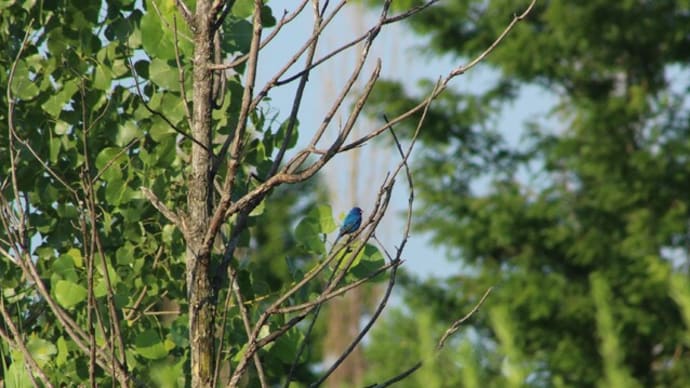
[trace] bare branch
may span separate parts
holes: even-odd
[[[83,330],[55,301],[50,294],[31,258],[28,254],[24,254],[21,258],[20,264],[28,278],[32,280],[42,298],[44,299],[62,326],[73,341],[84,353],[88,354],[90,348],[84,343],[89,337]],[[97,362],[100,367],[115,376],[118,381],[125,382],[133,378],[119,361],[115,360],[101,348],[97,347]]]
[[[410,368],[396,376],[382,383],[378,384],[374,384],[366,387],[367,388],[382,388],[387,387],[397,382],[402,380],[407,377],[413,373],[422,366],[422,362],[420,361]]]
[[[85,250],[87,245],[86,241],[90,241],[89,250],[85,255],[89,260],[89,270],[87,282],[89,291],[88,306],[88,312],[89,320],[93,318],[90,313],[95,312],[102,330],[105,333],[100,315],[96,307],[95,296],[93,290],[93,259],[97,248],[103,268],[108,268],[105,252],[102,246],[98,229],[98,215],[92,176],[93,174],[90,156],[89,143],[87,138],[90,126],[87,117],[86,92],[83,79],[80,86],[82,121],[82,143],[84,159],[84,169],[81,175],[81,181],[86,207],[85,211],[88,216],[88,222],[86,222],[84,215],[80,216]],[[111,365],[115,370],[115,362],[121,363],[126,371],[127,363],[125,356],[125,349],[124,338],[121,332],[120,320],[115,307],[113,290],[109,272],[105,270],[104,275],[106,287],[106,299],[108,308],[111,337],[106,341],[111,353]],[[95,385],[96,346],[95,331],[91,321],[89,321],[90,362],[90,381]],[[121,384],[127,384],[126,377],[120,380]],[[115,354],[115,342],[117,342],[118,355]],[[90,233],[87,237],[87,224],[90,229]]]
[[[459,329],[460,325],[476,313],[476,312],[488,296],[492,289],[493,288],[489,288],[477,304],[473,307],[471,311],[463,317],[453,323],[446,331],[437,344],[435,356],[437,356],[445,344],[446,340]],[[413,365],[413,366],[401,373],[382,383],[370,385],[368,388],[376,388],[389,386],[396,382],[400,381],[412,374],[423,365],[423,361],[419,361]]]
[[[452,71],[449,78],[451,78],[464,73],[471,68],[475,66],[487,57],[498,45],[502,41],[518,22],[522,21],[530,12],[536,3],[536,0],[533,0],[522,14],[514,16],[512,20],[509,24],[490,46],[468,64],[459,67]]]
[[[250,46],[250,58],[247,69],[247,73],[237,126],[232,137],[228,136],[221,149],[217,159],[211,168],[210,175],[212,180],[215,176],[221,163],[231,144],[230,156],[227,162],[227,174],[224,181],[222,197],[212,216],[210,224],[204,237],[203,244],[204,249],[209,249],[221,225],[226,219],[225,214],[231,202],[232,192],[240,162],[241,153],[244,147],[244,136],[247,126],[248,118],[251,111],[251,102],[255,81],[262,27],[261,12],[261,0],[255,0],[254,10],[252,40]]]
[[[310,67],[306,68],[300,72],[287,78],[274,82],[277,87],[291,82],[300,77],[305,72],[307,72],[320,65],[344,51],[367,39],[371,34],[381,29],[382,26],[394,23],[410,17],[420,12],[439,0],[432,0],[425,3],[394,17],[384,17],[380,18],[378,23],[358,37],[333,50],[313,63]]]
[[[284,26],[290,22],[302,12],[309,0],[302,0],[302,1],[293,12],[289,14],[285,11],[281,19],[273,29],[271,33],[262,41],[259,48],[262,49],[279,33],[283,26]],[[249,54],[245,54],[235,59],[233,62],[226,64],[219,63],[210,65],[209,68],[213,70],[224,70],[231,69],[245,62],[249,59]]]
[[[234,4],[234,0],[218,0],[225,4],[221,4],[222,11],[220,11],[218,16],[216,16],[214,21],[212,30],[216,33],[220,30],[227,16],[231,10]]]
[[[490,293],[494,287],[489,287],[474,308],[463,317],[453,322],[451,326],[445,332],[438,342],[437,347],[438,350],[442,349],[446,342],[449,337],[459,330],[460,326],[476,312],[481,306]]]
[[[405,169],[409,190],[407,214],[407,218],[402,240],[398,248],[394,259],[375,236],[374,237],[381,247],[392,264],[401,262],[401,256],[408,239],[411,225],[411,219],[414,196],[414,186],[411,173],[407,162],[412,152],[414,146],[426,117],[431,102],[430,100],[418,122],[417,128],[405,153],[392,127],[390,129],[393,138],[401,157],[401,161],[393,173],[390,182],[391,190],[394,183],[394,178],[399,174],[401,167]],[[394,265],[390,275],[389,282],[383,297],[374,313],[368,322],[352,342],[324,374],[314,385],[317,386],[325,381],[344,361],[359,343],[377,320],[385,307],[395,283],[395,277],[398,265]]]
[[[276,309],[275,314],[283,314],[297,312],[309,309],[318,304],[323,303],[338,296],[343,295],[349,291],[371,280],[386,271],[390,268],[401,265],[405,262],[401,260],[399,261],[391,261],[380,268],[374,271],[370,274],[352,283],[348,284],[328,293],[321,294],[318,298],[312,301],[296,305]]]
[[[184,233],[186,233],[186,228],[183,222],[181,217],[171,210],[164,204],[160,201],[156,195],[149,189],[142,186],[140,189],[144,195],[156,209],[172,223],[176,226]]]
[[[315,30],[309,38],[295,53],[275,75],[266,83],[264,87],[257,95],[252,105],[257,106],[273,87],[277,86],[278,81],[298,60],[312,44],[314,40],[316,40],[335,17],[343,8],[346,4],[346,0],[342,0],[335,8],[328,17],[324,19],[320,25],[318,30]],[[293,78],[293,80],[299,78],[299,76]],[[319,17],[322,18],[321,14]]]
[[[324,382],[344,361],[361,341],[368,332],[379,317],[385,307],[390,296],[395,283],[398,265],[393,265],[389,277],[389,281],[382,299],[376,309],[367,323],[347,348],[329,368],[312,386],[318,386]],[[399,258],[398,260],[392,262],[399,262]]]
[[[178,10],[182,15],[188,25],[192,30],[196,28],[195,25],[193,16],[191,12],[184,2],[183,0],[175,0],[176,5]]]
[[[270,315],[275,314],[276,309],[292,295],[313,279],[338,256],[340,259],[332,276],[328,281],[325,289],[321,294],[327,294],[333,291],[345,276],[357,256],[364,248],[367,242],[373,235],[376,227],[384,215],[390,199],[391,191],[395,181],[394,177],[388,176],[379,191],[377,200],[374,206],[374,210],[369,218],[361,228],[358,235],[351,237],[352,240],[359,235],[363,235],[361,241],[353,248],[346,261],[341,263],[344,257],[340,255],[340,250],[332,250],[327,259],[307,273],[296,285],[284,293],[263,312],[255,325],[248,342],[247,350],[235,369],[231,379],[230,385],[236,384],[246,368],[248,359],[259,349],[274,341],[302,320],[314,309],[318,309],[321,304],[316,304],[296,316],[276,330],[259,339],[260,330],[266,322]],[[371,228],[366,229],[371,224]]]
[[[308,80],[309,71],[305,71],[301,78],[293,99],[292,109],[289,117],[284,140],[274,160],[268,175],[269,176],[275,175],[279,168],[283,160],[287,148],[291,141],[299,110],[302,100],[305,87]],[[316,35],[309,47],[309,51],[306,59],[305,68],[309,68],[313,61],[318,41],[318,35]],[[321,30],[322,18],[315,6],[314,14],[315,12],[313,31],[314,35],[316,31]]]
[[[218,387],[218,382],[220,370],[220,366],[222,357],[223,349],[225,343],[224,339],[230,305],[233,293],[227,290],[222,315],[222,321],[220,325],[219,342],[218,348],[216,353],[216,357],[211,387]],[[231,275],[231,284],[234,282]]]
[[[385,24],[389,24],[398,22],[404,19],[406,19],[424,10],[430,6],[438,2],[440,0],[429,0],[429,1],[414,7],[402,13],[385,19]]]
[[[488,48],[468,63],[457,67],[450,72],[446,77],[439,81],[433,90],[426,99],[414,107],[393,119],[385,125],[342,147],[340,151],[343,152],[360,146],[375,137],[379,135],[392,125],[403,121],[423,109],[429,100],[434,100],[446,89],[449,82],[455,77],[464,73],[475,66],[487,57],[500,43],[514,27],[518,22],[523,20],[532,9],[537,0],[533,0],[525,11],[521,14],[515,16],[509,24]]]
[[[223,106],[227,92],[226,90],[227,82],[227,76],[225,72],[212,72],[213,82],[212,96],[214,109],[219,109]],[[220,29],[216,29],[214,34],[213,43],[213,59],[214,63],[218,63],[222,62],[222,46],[221,44],[223,37]]]

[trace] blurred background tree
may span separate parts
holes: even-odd
[[[376,375],[400,373],[415,355],[426,355],[427,364],[401,386],[418,386],[434,375],[438,386],[645,386],[685,386],[690,378],[688,328],[671,279],[679,276],[687,282],[690,242],[690,107],[687,96],[690,84],[690,1],[619,1],[591,0],[587,1],[539,1],[532,15],[483,63],[497,76],[483,91],[447,93],[432,109],[421,134],[425,150],[415,160],[418,196],[417,232],[429,232],[434,243],[447,250],[456,276],[423,280],[407,277],[406,308],[388,316],[386,324],[378,327],[368,348],[369,368]],[[508,0],[439,2],[409,24],[419,34],[429,39],[423,54],[452,56],[459,61],[479,54],[501,31],[508,19],[525,5]],[[421,80],[415,88],[393,82],[380,84],[374,95],[379,104],[369,112],[393,115],[416,103],[433,81]],[[492,293],[480,311],[439,357],[432,356],[420,333],[442,333],[444,325],[469,311],[488,288],[494,286]],[[552,107],[545,116],[501,126],[499,116],[528,87],[537,87],[550,98],[530,102]],[[506,133],[521,132],[520,142],[505,140]],[[399,133],[411,133],[411,128],[401,127]],[[679,292],[687,297],[687,287]]]

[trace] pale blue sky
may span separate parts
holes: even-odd
[[[400,160],[397,151],[381,144],[370,144],[355,153],[355,162],[351,154],[339,155],[323,172],[334,195],[332,206],[337,217],[356,204],[363,208],[366,217],[373,204],[376,191],[383,177]],[[418,79],[425,77],[433,79],[445,75],[460,64],[449,57],[425,57],[419,50],[425,41],[407,32],[405,25],[391,25],[384,27],[369,56],[362,79],[366,80],[377,58],[382,60],[382,77],[400,80],[412,88]],[[298,146],[306,144],[338,91],[348,77],[362,46],[356,46],[337,59],[316,69],[310,77],[299,118],[301,123]],[[279,36],[261,52],[262,58],[258,76],[257,89],[261,89],[265,83],[308,38],[312,27],[311,10],[307,11],[283,29]],[[546,92],[535,88],[526,88],[514,104],[507,108],[499,120],[499,125],[510,144],[518,144],[525,119],[543,115],[553,103]],[[427,236],[412,233],[405,251],[406,268],[423,276],[455,274],[461,269],[457,261],[449,263],[443,250],[430,246]],[[376,15],[361,16],[362,9],[355,5],[347,5],[321,38],[319,53],[323,54],[359,35],[375,23]],[[376,233],[391,251],[400,241],[404,222],[401,215],[407,204],[408,192],[404,176],[400,176],[393,197],[392,206]],[[492,71],[480,66],[451,81],[451,87],[463,91],[479,91],[492,80]],[[271,92],[271,107],[277,111],[281,120],[288,115],[297,82]],[[347,103],[335,118],[328,131],[332,136],[346,117]],[[356,131],[361,134],[381,124],[368,122],[363,116],[358,122]],[[298,71],[301,60],[289,74]],[[273,9],[279,18],[279,9]],[[353,175],[358,177],[353,184]],[[358,173],[352,174],[354,168]]]

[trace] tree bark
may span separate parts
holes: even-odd
[[[191,170],[189,178],[187,203],[188,207],[188,221],[186,227],[187,250],[186,255],[186,266],[187,290],[189,305],[189,321],[191,356],[191,387],[210,387],[212,382],[214,353],[214,306],[212,302],[212,290],[209,278],[209,266],[212,252],[203,245],[205,233],[210,221],[212,193],[209,174],[212,160],[208,150],[211,150],[212,73],[208,66],[212,62],[213,32],[211,17],[211,2],[207,0],[197,0],[193,27],[195,45],[193,63],[193,106],[192,135],[198,142],[192,142],[191,161]]]

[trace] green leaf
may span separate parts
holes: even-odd
[[[266,205],[265,201],[262,201],[251,211],[250,216],[254,217],[259,216],[264,212]]]
[[[29,340],[27,344],[27,348],[32,356],[39,366],[43,366],[52,359],[52,356],[56,354],[57,350],[56,346],[52,343],[48,341],[32,336]]]
[[[116,261],[117,265],[128,265],[133,262],[134,256],[133,248],[130,243],[126,243],[117,250],[116,255]]]
[[[63,109],[70,101],[75,93],[79,88],[76,80],[70,80],[63,85],[61,89],[52,95],[42,106],[45,111],[52,116],[57,118]]]
[[[185,387],[185,369],[186,357],[181,357],[178,359],[166,359],[152,365],[151,372],[151,379],[157,387]]]
[[[21,61],[17,63],[11,89],[14,96],[23,100],[27,100],[36,97],[40,91],[37,85],[30,76],[29,69],[25,61]]]
[[[8,369],[5,377],[5,387],[10,388],[32,388],[33,384],[31,379],[24,365],[24,363],[19,360],[15,359],[15,362],[12,363]]]
[[[233,5],[232,10],[232,14],[238,18],[244,19],[252,15],[254,7],[254,1],[250,0],[237,0]]]
[[[118,127],[118,131],[116,140],[116,144],[122,147],[126,146],[130,141],[134,139],[143,135],[143,132],[134,121],[130,120],[123,124]]]
[[[278,148],[282,147],[283,143],[287,141],[287,149],[293,148],[297,144],[299,133],[298,135],[299,122],[296,122],[288,140],[286,140],[288,125],[290,120],[286,120],[286,121],[282,123],[279,129],[275,135],[275,147]]]
[[[94,88],[106,91],[111,89],[112,76],[111,69],[103,65],[98,65],[95,69],[93,84]]]
[[[375,246],[367,244],[355,260],[347,276],[355,279],[356,280],[363,278],[370,275],[375,271],[385,265],[386,261],[381,252]],[[381,280],[385,279],[385,273],[383,273],[375,278],[375,280]]]
[[[134,342],[136,351],[138,354],[145,358],[154,360],[164,358],[168,353],[166,346],[155,330],[147,330],[137,335]]]
[[[146,1],[146,7],[147,11],[142,18],[140,26],[141,32],[141,38],[144,49],[151,57],[163,59],[175,59],[175,51],[172,39],[170,39],[164,31],[160,18],[154,8],[151,1]],[[155,3],[160,5],[160,2]]]
[[[298,243],[304,246],[311,252],[318,253],[320,254],[325,252],[325,245],[321,236],[320,220],[312,217],[304,217],[298,224],[295,230],[295,237]]]
[[[66,254],[63,254],[53,261],[52,262],[51,268],[53,272],[53,276],[57,279],[61,279],[74,281],[78,281],[78,276],[75,268],[73,258]]]
[[[168,90],[177,92],[180,91],[179,74],[177,67],[167,63],[167,61],[155,58],[151,62],[149,68],[149,78],[159,86]]]
[[[67,363],[68,359],[69,352],[66,341],[63,337],[59,337],[57,341],[57,351],[58,349],[57,355],[55,359],[55,362],[58,367],[63,366]]]
[[[61,120],[57,120],[55,123],[54,128],[54,133],[57,135],[63,135],[68,133],[71,128],[70,124],[66,122]]]
[[[309,212],[309,216],[314,218],[318,220],[322,233],[330,233],[336,230],[337,226],[332,215],[332,208],[328,205],[318,205]]]
[[[73,262],[75,267],[79,268],[83,268],[84,263],[83,261],[83,257],[80,250],[75,248],[70,248],[66,254],[71,258]]]
[[[105,188],[105,198],[110,204],[115,205],[120,204],[120,199],[126,187],[122,179],[120,178],[116,178],[108,181]]]
[[[274,346],[271,351],[271,356],[275,356],[284,363],[289,364],[293,362],[298,349],[300,345],[304,340],[304,335],[300,330],[293,328],[277,339]],[[305,360],[307,355],[303,352],[299,361],[301,362]]]
[[[56,285],[54,292],[55,292],[56,299],[64,308],[70,308],[83,301],[84,301],[87,295],[87,290],[82,286],[73,282],[64,280],[59,280]]]
[[[57,162],[60,151],[61,146],[61,142],[60,138],[55,137],[51,137],[49,141],[49,159],[52,164],[58,163]]]
[[[113,287],[117,286],[121,280],[120,276],[116,271],[114,267],[110,264],[111,260],[108,258],[106,258],[106,267],[108,271],[108,275],[110,283]],[[105,282],[105,274],[103,266],[102,261],[99,260],[96,264],[96,268],[98,272],[101,276],[99,280]]]
[[[101,170],[113,160],[121,152],[121,148],[112,147],[108,147],[103,149],[96,157],[96,169]],[[118,169],[118,163],[114,163],[109,166],[112,168]]]
[[[227,31],[223,44],[223,49],[229,52],[236,52],[245,53],[249,51],[252,33],[252,24],[246,20],[238,18],[228,18],[224,24],[224,30]]]
[[[267,28],[272,27],[276,25],[276,20],[273,15],[272,10],[269,6],[263,5],[261,8],[262,27]]]
[[[150,102],[150,106],[155,109],[165,112],[168,119],[175,124],[180,122],[186,113],[184,107],[182,99],[172,93],[160,92],[162,93],[156,93],[152,98]]]
[[[176,131],[166,122],[162,119],[158,117],[154,117],[152,120],[152,124],[149,128],[149,133],[152,139],[158,142],[162,141],[166,137],[173,137],[176,135]]]

